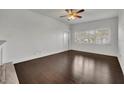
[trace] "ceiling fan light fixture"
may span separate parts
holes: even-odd
[[[84,12],[84,9],[80,9],[82,10],[77,11],[73,9],[65,9],[65,10],[67,13],[67,15],[61,16],[59,17],[67,17],[68,21],[70,20],[74,20],[80,18],[81,18],[83,17],[79,14],[82,12]]]
[[[76,17],[72,15],[68,17],[69,20],[73,20],[77,18]]]

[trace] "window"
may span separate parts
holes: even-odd
[[[75,42],[79,43],[80,44],[109,44],[110,43],[110,39],[111,35],[110,37],[111,29],[109,28],[99,28],[101,29],[97,29],[86,31],[75,32]]]

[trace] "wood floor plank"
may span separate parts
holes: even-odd
[[[90,53],[83,52],[70,50],[71,51],[68,51],[52,55],[45,57],[32,60],[25,62],[15,64],[15,68],[17,73],[17,75],[21,84],[122,84],[124,83],[124,79],[123,74],[118,61],[116,57],[101,55]]]

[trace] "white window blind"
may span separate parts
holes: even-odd
[[[76,43],[85,44],[109,44],[110,43],[111,35],[111,29],[109,28],[99,28],[101,29],[97,29],[86,31],[81,31],[75,32],[75,41]]]

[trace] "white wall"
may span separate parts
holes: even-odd
[[[68,33],[69,30],[68,25],[66,25],[58,21],[48,17],[38,14],[32,12],[28,10],[0,10],[0,40],[7,40],[7,57],[6,62],[11,62],[11,61],[15,63],[39,57],[44,56],[55,53],[67,50],[68,48],[68,44],[67,39],[68,37],[66,33]]]
[[[13,62],[15,63],[40,57],[48,55],[55,53],[61,52],[69,49],[71,49],[89,52],[97,53],[101,54],[112,55],[116,56],[118,52],[118,48],[117,43],[118,45],[117,38],[118,38],[117,35],[118,34],[117,29],[117,23],[118,19],[116,18],[104,19],[102,20],[87,22],[73,25],[72,24],[70,28],[67,24],[64,24],[56,20],[49,17],[34,13],[28,10],[0,10],[0,40],[7,40],[6,47],[6,53],[7,53],[5,62]],[[111,44],[102,46],[94,45],[80,45],[74,42],[74,38],[73,35],[75,31],[80,31],[94,29],[102,27],[109,27],[107,26],[111,27],[112,31],[112,39]],[[68,37],[69,30],[72,30],[70,40],[68,43]],[[68,44],[69,43],[70,43],[69,47]]]
[[[117,21],[118,23],[118,19],[117,17],[113,17],[115,18],[104,19],[96,21],[86,22],[78,24],[72,25],[71,28],[72,32],[71,36],[72,36],[70,48],[74,50],[84,51],[89,52],[95,53],[108,55],[117,56],[118,50],[118,26]],[[104,28],[109,27],[111,28],[111,40],[110,44],[106,45],[100,45],[84,44],[79,44],[74,41],[74,33],[77,31],[85,31],[95,29],[102,28],[106,27]]]
[[[118,38],[118,44],[119,46],[118,45],[119,49],[119,55],[118,56],[121,67],[123,71],[124,74],[124,10],[120,10],[119,13],[119,20],[118,33],[119,31]]]

